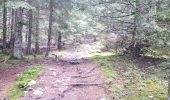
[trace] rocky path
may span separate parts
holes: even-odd
[[[89,45],[86,45],[80,48],[75,48],[71,50],[66,51],[66,54],[62,57],[63,61],[57,62],[52,62],[46,66],[48,66],[48,67],[44,74],[38,78],[36,85],[35,85],[31,87],[32,89],[28,92],[24,98],[21,99],[25,100],[106,100],[104,99],[108,97],[107,96],[103,87],[102,87],[104,83],[105,79],[102,75],[100,67],[97,67],[97,66],[94,62],[90,60],[84,59],[84,57],[87,57],[92,51],[98,49],[94,47]]]

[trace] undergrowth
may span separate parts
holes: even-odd
[[[119,56],[121,54],[117,53],[97,53],[99,54],[94,53],[90,58],[96,61],[102,67],[103,71],[103,73],[107,79],[106,82],[107,85],[106,86],[107,89],[112,92],[113,98],[116,100],[166,100],[167,98],[168,84],[166,80],[169,75],[167,74],[170,73],[170,72],[169,68],[165,67],[165,64],[161,64],[156,66],[151,66],[145,70],[138,67],[138,65],[132,62],[133,61],[128,58],[129,57]]]

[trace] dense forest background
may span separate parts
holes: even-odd
[[[3,52],[7,52],[17,58],[22,58],[23,55],[33,53],[33,52],[38,53],[40,52],[39,47],[48,44],[46,54],[47,56],[50,49],[51,45],[55,45],[59,49],[61,49],[62,45],[69,42],[78,41],[78,38],[84,35],[89,34],[95,36],[105,34],[113,33],[119,36],[121,38],[116,41],[120,43],[116,44],[126,48],[132,47],[128,49],[137,49],[132,51],[134,56],[138,56],[140,52],[138,46],[143,46],[139,48],[142,49],[143,47],[154,46],[167,46],[169,39],[169,30],[168,32],[169,26],[169,0],[163,0],[154,1],[150,0],[148,1],[143,0],[125,1],[102,1],[98,0],[94,1],[77,1],[71,0],[59,1],[43,1],[39,0],[35,1],[26,1],[22,0],[18,1],[8,0],[1,1],[1,37],[1,48]],[[10,49],[10,52],[5,50]]]
[[[10,59],[15,59],[19,60],[23,58],[28,55],[33,55],[35,60],[39,55],[50,56],[50,51],[59,50],[63,50],[68,47],[74,47],[75,45],[79,45],[90,42],[96,42],[98,41],[104,46],[102,50],[104,51],[115,52],[122,56],[125,56],[132,60],[146,57],[151,60],[159,59],[159,61],[155,61],[156,63],[161,61],[161,65],[163,61],[164,68],[163,73],[159,71],[159,74],[167,74],[164,76],[165,83],[167,84],[169,77],[170,61],[169,63],[170,55],[170,0],[0,0],[0,51],[2,55],[8,55],[7,59],[0,59],[0,62],[6,62]],[[149,80],[148,84],[153,84]],[[170,96],[170,89],[168,92]]]

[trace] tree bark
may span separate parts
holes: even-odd
[[[14,23],[15,15],[15,11],[16,10],[12,9],[11,22],[11,32],[10,43],[10,47],[13,51],[15,38],[14,29]]]
[[[27,47],[26,54],[30,54],[31,53],[31,49],[32,39],[32,23],[33,17],[32,12],[33,14],[32,9],[30,9],[28,15],[29,13],[29,26],[28,24],[29,28],[28,37]],[[31,4],[31,0],[29,3]]]
[[[170,100],[170,77],[169,75],[168,86],[168,100]]]
[[[6,0],[4,0],[3,9],[3,52],[7,51],[6,50],[6,39],[7,25],[7,9],[5,4]]]
[[[51,41],[52,27],[52,22],[53,8],[53,0],[50,0],[50,6],[49,4],[50,10],[49,23],[48,36],[48,41],[47,46],[46,55],[44,56],[49,56],[50,49],[51,45]]]
[[[13,57],[18,59],[22,59],[23,58],[23,54],[22,41],[22,37],[21,39],[22,35],[22,24],[23,26],[22,21],[22,12],[23,12],[22,8],[18,8],[20,9],[16,9],[16,13],[15,22],[16,20],[15,25],[16,26],[15,29],[16,27],[15,32],[16,32],[15,35],[15,40],[13,53]]]
[[[142,49],[138,48],[138,45],[137,38],[140,32],[139,30],[140,26],[140,13],[141,15],[140,10],[140,1],[139,0],[135,0],[136,8],[135,8],[134,23],[134,27],[132,35],[132,41],[129,47],[128,46],[128,51],[129,51],[131,56],[135,58],[140,56],[140,52],[141,50]]]
[[[60,51],[62,48],[62,35],[60,31],[58,34],[58,42],[57,47]]]
[[[36,26],[35,39],[35,52],[36,54],[40,53],[39,44],[39,17],[40,11],[38,2],[36,2]]]

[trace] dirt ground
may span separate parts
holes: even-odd
[[[104,83],[105,79],[101,73],[101,70],[93,61],[85,59],[92,51],[97,49],[97,48],[91,45],[85,45],[82,47],[76,47],[72,49],[66,50],[64,56],[62,56],[61,61],[57,62],[54,61],[47,65],[47,69],[43,75],[38,78],[37,83],[33,88],[32,86],[33,90],[29,91],[26,96],[21,99],[26,100],[76,100],[103,100],[103,99],[108,97],[105,92],[104,88],[102,87]]]
[[[3,98],[6,92],[9,88],[15,81],[17,76],[21,73],[23,72],[32,65],[37,64],[45,64],[49,62],[49,60],[44,60],[46,59],[42,60],[43,59],[39,60],[35,61],[37,62],[31,61],[29,62],[25,61],[19,64],[15,65],[10,65],[7,67],[3,67],[5,68],[0,70],[0,100],[1,100],[1,98]]]

